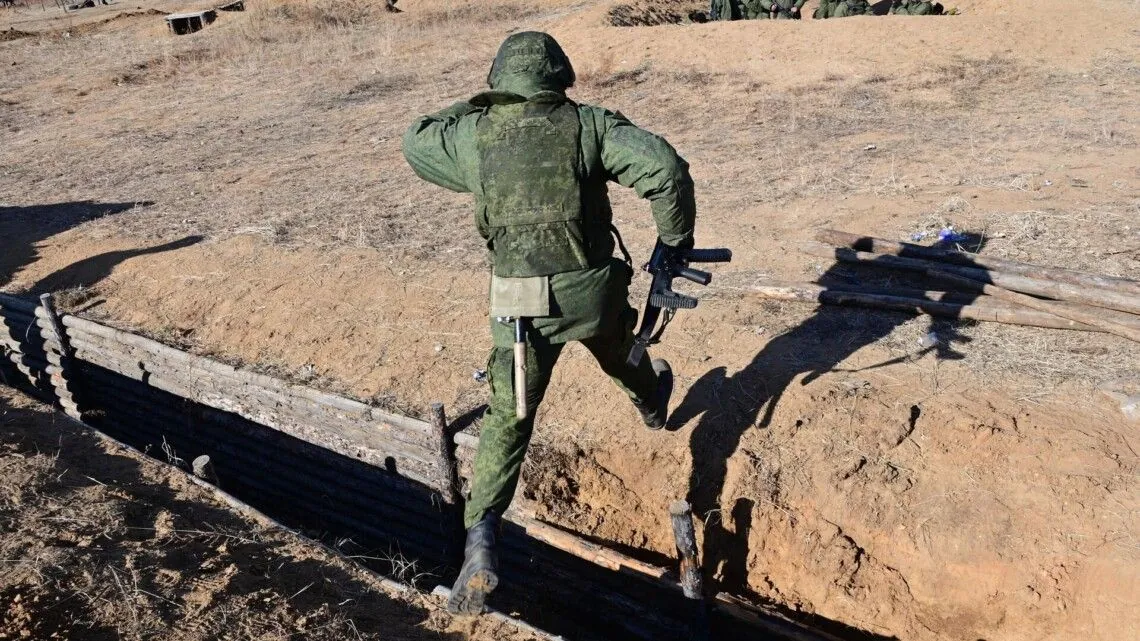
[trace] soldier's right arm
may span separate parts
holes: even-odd
[[[594,108],[594,117],[599,120],[600,148],[602,164],[609,177],[624,186],[633,188],[641,198],[649,199],[659,236],[664,243],[674,247],[692,243],[696,212],[693,181],[690,176],[688,163],[663,138],[636,126],[620,114],[600,109]]]
[[[476,118],[472,116],[481,110],[464,100],[436,113],[418,118],[405,133],[402,144],[404,156],[417,175],[430,182],[456,192],[469,192],[473,190],[472,160],[464,148],[473,138],[473,130]]]

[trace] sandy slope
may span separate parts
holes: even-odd
[[[1120,338],[991,326],[953,328],[898,316],[822,310],[748,300],[739,291],[764,278],[843,280],[846,270],[795,251],[817,228],[833,227],[897,238],[949,224],[986,234],[987,253],[1127,275],[1140,271],[1140,140],[1137,8],[1134,2],[1058,3],[962,2],[963,16],[618,28],[604,25],[610,3],[515,3],[464,13],[464,3],[404,0],[399,18],[362,14],[360,25],[322,29],[269,10],[232,17],[189,39],[170,41],[150,19],[125,19],[87,38],[0,43],[15,64],[0,81],[1,205],[22,206],[85,200],[155,203],[85,223],[83,207],[5,210],[0,227],[12,250],[0,257],[0,278],[10,289],[94,286],[91,312],[193,346],[415,412],[431,400],[444,400],[455,414],[483,403],[487,391],[470,377],[485,362],[484,274],[465,199],[419,183],[399,157],[399,136],[410,117],[476,91],[496,44],[512,27],[547,28],[564,42],[582,78],[576,97],[613,106],[669,138],[692,163],[701,208],[700,243],[731,245],[736,253],[699,309],[678,319],[660,350],[679,372],[676,431],[649,435],[581,349],[569,349],[542,414],[525,495],[545,517],[603,539],[671,555],[664,505],[688,494],[709,520],[703,535],[708,571],[726,589],[885,635],[909,639],[1124,639],[1138,630],[1136,429],[1096,387],[1112,379],[1140,379],[1140,351]],[[618,222],[636,254],[645,255],[654,236],[644,207],[627,194],[615,194]],[[916,339],[932,328],[944,338],[939,349],[920,353]],[[161,244],[197,234],[206,240],[175,250]]]
[[[481,639],[524,641],[536,638],[507,624],[452,619],[437,600],[417,593],[394,591],[345,559],[262,522],[236,515],[229,507],[166,466],[119,447],[6,389],[0,389],[0,550],[0,639],[80,639],[92,641],[155,638],[183,641],[227,639],[307,639],[318,640],[379,638],[406,641]]]

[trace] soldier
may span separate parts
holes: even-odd
[[[830,17],[837,0],[820,0],[819,4],[813,13],[812,18],[815,19],[825,19]]]
[[[716,21],[727,21],[738,20],[742,18],[746,5],[751,1],[757,0],[711,0],[710,11],[710,19]]]
[[[765,11],[758,17],[762,19],[768,18],[773,19],[801,19],[801,7],[806,3],[806,0],[759,0],[759,5]]]
[[[835,18],[862,15],[875,15],[872,7],[867,0],[838,0],[834,5],[829,16]]]
[[[943,5],[922,0],[893,0],[892,6],[890,10],[890,14],[903,15],[941,15],[944,11]]]
[[[576,79],[571,63],[557,42],[546,33],[524,32],[509,36],[500,47],[487,78],[490,90],[416,121],[402,139],[405,158],[421,178],[454,191],[474,193],[477,230],[486,241],[492,265],[491,332],[494,344],[488,363],[491,399],[482,426],[471,491],[463,519],[468,529],[464,561],[447,607],[454,613],[477,614],[499,581],[495,548],[500,519],[512,499],[534,423],[534,413],[547,388],[555,362],[567,341],[579,341],[589,350],[604,371],[629,396],[648,428],[664,427],[674,378],[666,361],[642,359],[637,367],[626,365],[637,314],[626,301],[633,271],[629,260],[614,258],[616,232],[606,188],[611,180],[649,200],[660,241],[679,252],[692,247],[696,208],[688,165],[665,140],[632,124],[619,113],[573,102],[565,95]],[[525,352],[527,412],[519,419],[512,376],[514,332],[496,317],[528,317]]]

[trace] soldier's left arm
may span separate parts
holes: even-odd
[[[456,192],[469,192],[473,190],[471,172],[464,160],[466,155],[461,148],[465,134],[465,130],[474,126],[474,114],[481,110],[466,101],[455,104],[437,113],[420,117],[409,127],[403,138],[402,147],[405,158],[417,175],[430,182]]]
[[[622,115],[595,108],[594,119],[599,119],[600,153],[602,164],[609,177],[624,186],[633,188],[639,196],[649,200],[660,238],[666,245],[675,246],[692,242],[696,212],[694,185],[689,173],[689,165],[664,138],[634,125]]]

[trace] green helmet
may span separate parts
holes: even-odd
[[[520,81],[550,90],[564,90],[573,86],[576,77],[568,57],[554,38],[547,33],[528,31],[510,35],[501,45],[494,60],[487,78],[488,85],[493,89],[502,90],[505,85]]]

